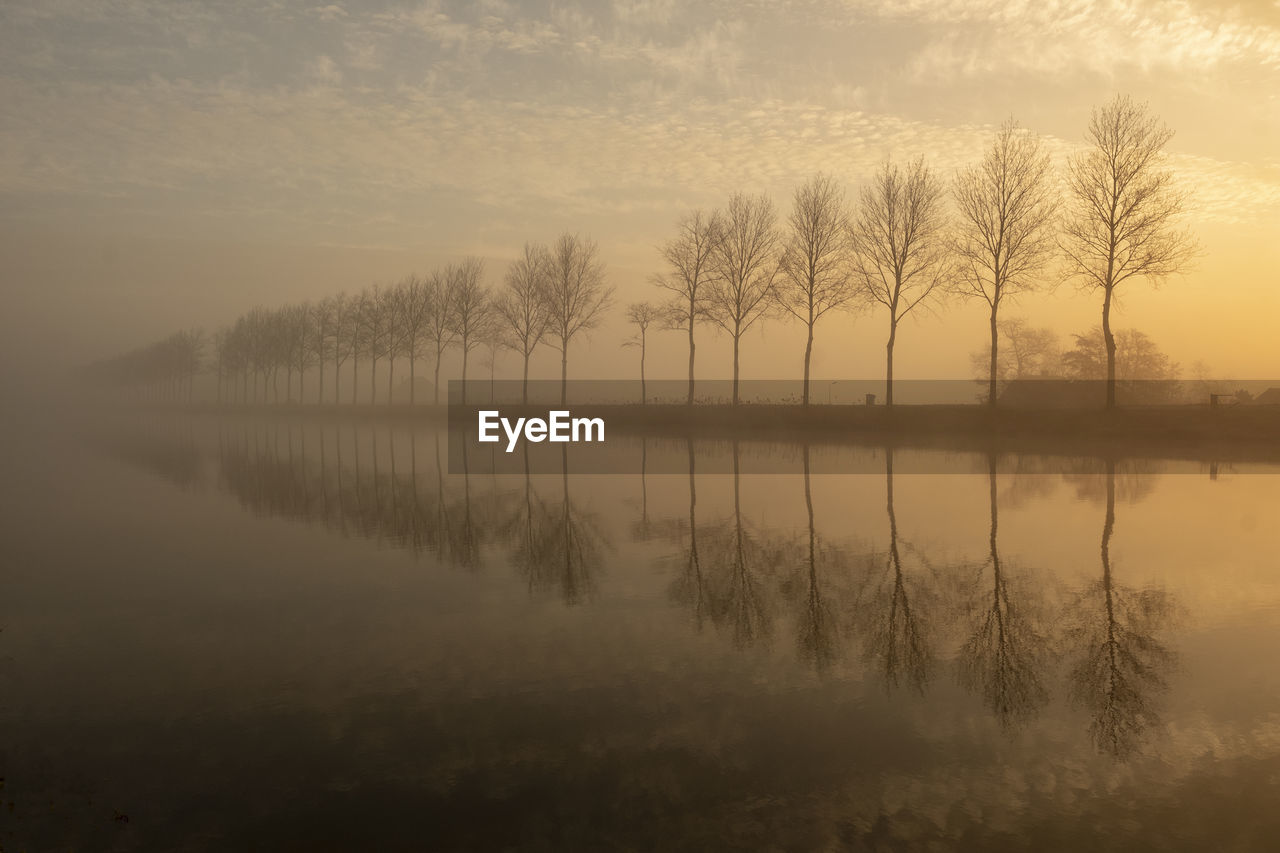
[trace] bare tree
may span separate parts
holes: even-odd
[[[356,381],[357,373],[354,363],[358,358],[359,346],[358,300],[340,292],[334,299],[333,309],[334,313],[331,342],[334,367],[334,403],[341,403],[341,367],[349,359],[353,361],[353,379],[352,404],[356,402]]]
[[[417,327],[413,323],[411,293],[417,276],[410,275],[403,279],[388,291],[384,307],[388,326],[387,339],[388,376],[387,383],[387,401],[389,405],[394,403],[394,379],[395,363],[397,358],[409,355],[411,350],[416,348]]]
[[[815,326],[818,320],[829,311],[847,307],[855,295],[849,268],[846,236],[849,222],[843,192],[829,175],[818,174],[796,189],[781,265],[782,275],[775,290],[776,302],[787,312],[805,324],[807,333],[804,360],[803,406],[810,404],[810,368]]]
[[[288,342],[288,374],[291,375],[295,366],[298,374],[298,394],[297,403],[302,404],[304,397],[304,380],[307,369],[317,363],[312,345],[313,329],[316,324],[315,307],[308,303],[303,303],[285,308],[286,335]],[[286,388],[286,397],[291,400],[291,382],[287,381]]]
[[[185,386],[186,402],[191,403],[193,396],[194,377],[203,370],[204,362],[203,356],[207,342],[203,330],[195,328],[188,331],[180,331],[172,338],[176,351],[176,365],[180,375],[180,383]]]
[[[541,299],[548,316],[548,332],[562,355],[562,381],[561,406],[567,403],[567,354],[570,343],[581,332],[586,332],[594,328],[612,302],[613,288],[605,285],[603,263],[599,260],[597,246],[593,240],[566,233],[560,237],[551,251],[551,259]]]
[[[370,363],[370,405],[376,404],[376,383],[377,363],[388,354],[391,329],[387,310],[388,296],[383,289],[376,285],[360,295],[358,315],[363,353],[368,356]]]
[[[998,322],[998,332],[1000,340],[996,370],[997,380],[997,395],[1003,390],[1004,384],[1011,380],[1056,375],[1060,368],[1061,353],[1058,334],[1048,327],[1033,327],[1022,317],[1002,317]],[[970,359],[975,376],[985,380],[989,378],[989,348],[971,352]]]
[[[1056,371],[1061,357],[1059,338],[1056,332],[1047,327],[1032,327],[1022,317],[1010,317],[999,321],[999,332],[1006,344],[1007,358],[1001,362],[1008,365],[1007,369],[1001,368],[1001,374],[1013,378],[1025,378],[1031,376],[1048,376]]]
[[[988,406],[997,406],[999,326],[998,315],[1003,301],[1043,285],[1038,276],[1051,256],[1054,243],[1051,229],[1056,203],[1052,186],[1051,160],[1038,137],[1022,131],[1011,118],[1001,126],[981,163],[961,171],[953,183],[952,194],[959,214],[955,244],[956,270],[955,289],[961,296],[984,299],[989,307],[990,344]]]
[[[736,192],[731,198],[722,220],[721,238],[714,243],[711,259],[714,274],[707,295],[706,316],[731,335],[733,342],[733,406],[739,404],[740,341],[743,334],[774,307],[771,298],[778,269],[781,240],[772,203],[766,195],[751,196]]]
[[[494,307],[492,301],[489,306],[491,313],[483,335],[483,342],[485,353],[482,359],[482,366],[489,368],[489,403],[493,403],[495,399],[496,367],[497,361],[503,349],[509,348],[508,342],[499,323],[496,313],[492,313]]]
[[[1176,186],[1173,173],[1167,168],[1164,147],[1174,134],[1145,107],[1125,96],[1119,96],[1093,112],[1086,136],[1089,145],[1069,159],[1067,174],[1069,206],[1059,245],[1067,260],[1066,274],[1087,290],[1103,292],[1102,329],[1107,351],[1106,407],[1115,408],[1116,344],[1109,317],[1117,288],[1130,279],[1147,278],[1157,283],[1171,275],[1185,271],[1198,248],[1189,232],[1177,227],[1188,195]]]
[[[637,346],[640,350],[640,367],[641,399],[642,405],[647,404],[647,394],[645,374],[645,364],[647,345],[647,333],[650,325],[662,318],[662,310],[657,306],[648,302],[632,303],[627,310],[627,317],[629,322],[636,326],[637,331],[632,338],[624,342],[624,346]]]
[[[231,361],[230,355],[232,347],[232,340],[229,330],[223,329],[216,332],[212,337],[211,342],[214,352],[214,364],[216,379],[216,401],[219,406],[223,403],[224,389],[224,377]]]
[[[402,284],[399,290],[399,313],[402,325],[401,347],[403,354],[408,356],[410,373],[409,401],[410,405],[416,404],[416,362],[424,352],[427,330],[432,312],[438,310],[435,301],[437,295],[428,282],[416,275],[411,275]]]
[[[495,316],[508,345],[523,356],[522,388],[522,404],[528,403],[528,373],[531,354],[543,340],[548,326],[548,315],[542,295],[545,291],[550,262],[549,252],[543,245],[526,243],[523,255],[511,264],[506,274],[504,290],[494,301]]]
[[[325,364],[329,351],[329,342],[334,332],[335,310],[335,297],[326,297],[312,307],[306,345],[308,358],[317,368],[317,391],[316,404],[324,404],[324,384]]]
[[[429,344],[434,352],[433,403],[439,405],[439,381],[441,364],[444,351],[456,341],[455,325],[453,317],[456,302],[453,294],[456,286],[455,280],[446,273],[435,271],[426,280],[425,287],[429,294],[426,298],[427,311],[422,333],[424,341]]]
[[[889,334],[886,346],[886,406],[893,406],[893,359],[898,327],[902,319],[928,299],[946,282],[949,273],[943,205],[944,187],[920,157],[902,169],[888,159],[883,163],[868,186],[862,189],[857,212],[850,229],[853,270],[857,286],[866,301],[884,306],[889,311]]]
[[[695,325],[706,316],[707,291],[712,275],[714,249],[722,234],[722,222],[717,214],[705,214],[700,210],[695,210],[680,219],[677,236],[660,246],[660,252],[669,269],[666,273],[653,277],[654,284],[674,293],[674,298],[667,315],[667,324],[671,329],[687,330],[689,349],[687,405],[693,405],[695,384]]]
[[[466,404],[468,361],[470,351],[482,344],[490,333],[493,317],[490,296],[482,284],[483,272],[483,260],[470,256],[460,264],[447,268],[446,277],[451,281],[452,321],[454,334],[462,350],[461,403]]]

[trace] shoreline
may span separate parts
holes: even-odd
[[[972,451],[1186,458],[1202,460],[1280,462],[1280,405],[1247,405],[1213,408],[1203,405],[1124,407],[1113,410],[1073,409],[988,408],[970,404],[900,404],[890,408],[882,406],[767,404],[718,405],[650,404],[569,404],[565,407],[576,416],[603,417],[608,429],[631,435],[724,439],[811,441],[815,443],[915,447]],[[234,405],[201,404],[123,408],[130,412],[226,416],[279,417],[341,421],[386,421],[474,426],[480,409],[497,408],[504,417],[541,416],[560,406],[479,403],[453,406],[422,404],[336,405],[332,404]]]

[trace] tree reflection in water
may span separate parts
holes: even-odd
[[[733,441],[733,515],[730,523],[712,526],[704,538],[703,551],[706,569],[708,613],[713,623],[729,630],[736,646],[745,647],[771,638],[774,616],[768,583],[776,579],[777,570],[785,558],[785,550],[761,536],[744,517],[741,504],[740,448],[738,441]]]
[[[686,438],[689,504],[687,522],[682,518],[669,520],[657,526],[668,539],[681,549],[676,558],[678,570],[670,589],[670,595],[673,600],[685,606],[693,612],[695,629],[700,632],[704,623],[706,592],[698,541],[699,530],[697,518],[696,461],[695,447],[692,438]]]
[[[509,536],[510,560],[527,579],[530,590],[555,591],[566,604],[578,604],[590,598],[595,588],[595,579],[603,564],[603,552],[608,546],[608,540],[595,515],[580,510],[571,499],[567,448],[562,448],[561,495],[559,506],[538,496],[532,485],[526,447],[524,501],[514,522],[506,527],[515,534]]]
[[[933,590],[919,571],[903,571],[903,552],[914,556],[926,573],[931,573],[931,567],[921,554],[901,540],[898,530],[894,496],[893,447],[885,447],[886,503],[889,527],[889,549],[868,574],[859,608],[865,658],[879,667],[887,690],[898,689],[904,682],[921,694],[932,676],[936,661],[928,619]]]
[[[640,494],[640,510],[638,519],[632,524],[630,533],[632,541],[646,541],[657,535],[658,529],[649,514],[648,487],[648,438],[641,435],[641,465],[639,474]]]
[[[670,538],[687,539],[679,560],[682,569],[670,589],[671,597],[694,611],[695,623],[700,630],[704,619],[730,634],[735,645],[742,648],[771,641],[775,617],[775,599],[778,595],[779,569],[790,560],[790,542],[784,538],[760,534],[742,511],[740,448],[738,441],[732,442],[733,474],[733,513],[728,519],[699,525],[696,516],[696,485],[694,473],[694,448],[689,441],[689,520],[664,525]]]
[[[839,659],[841,651],[842,588],[831,590],[832,576],[847,581],[851,566],[847,550],[824,539],[817,529],[811,483],[811,448],[806,442],[802,448],[804,490],[807,518],[807,541],[805,551],[802,601],[797,609],[797,645],[801,658],[819,672],[826,672]]]
[[[1105,461],[1105,515],[1100,551],[1102,570],[1101,578],[1088,586],[1070,610],[1074,618],[1066,632],[1066,642],[1076,656],[1070,675],[1073,699],[1091,714],[1090,733],[1097,748],[1120,758],[1128,756],[1139,745],[1145,732],[1160,722],[1155,697],[1167,688],[1166,674],[1177,660],[1174,654],[1157,636],[1168,626],[1176,606],[1163,589],[1135,589],[1115,581],[1110,547],[1115,525],[1117,480],[1115,460]],[[1130,496],[1146,494],[1140,490],[1132,490]]]
[[[469,442],[463,441],[461,445],[461,456],[463,468],[462,485],[462,496],[447,500],[441,491],[439,505],[441,509],[441,529],[445,534],[443,554],[452,564],[473,571],[479,566],[481,537],[473,511],[468,449]],[[439,434],[436,438],[437,465],[440,473],[441,490],[443,488],[443,475],[439,460]]]
[[[1068,660],[1065,695],[1090,713],[1089,733],[1098,748],[1119,758],[1129,755],[1159,720],[1158,701],[1176,657],[1161,638],[1177,608],[1161,589],[1136,589],[1122,583],[1111,553],[1117,498],[1136,502],[1151,492],[1158,471],[1154,465],[1083,460],[1065,479],[1081,497],[1104,504],[1100,577],[1078,593],[1057,625],[1049,625],[1047,599],[1055,575],[1030,571],[1007,558],[1000,548],[1000,509],[1045,493],[1047,465],[1042,461],[1014,459],[1013,469],[1037,479],[1033,489],[1011,484],[1001,491],[995,455],[986,458],[989,519],[985,560],[936,569],[926,552],[904,540],[897,522],[893,448],[885,448],[886,549],[826,537],[816,518],[812,450],[800,445],[805,525],[795,530],[757,526],[743,507],[741,445],[732,441],[733,509],[720,520],[699,518],[697,471],[699,448],[686,437],[688,507],[670,516],[651,515],[646,470],[640,479],[640,517],[629,528],[635,540],[659,538],[671,543],[669,597],[690,613],[696,631],[708,621],[740,648],[768,644],[788,619],[798,658],[819,673],[827,673],[856,646],[890,692],[905,686],[922,694],[942,663],[953,664],[958,683],[980,698],[1001,727],[1014,731],[1041,713],[1055,691],[1048,682],[1056,651]],[[255,515],[290,518],[381,541],[472,571],[493,563],[491,555],[502,554],[533,593],[552,594],[571,606],[592,599],[610,542],[595,514],[584,511],[573,498],[567,448],[562,450],[556,495],[538,491],[525,447],[523,483],[478,490],[465,445],[458,476],[446,473],[438,434],[434,434],[436,477],[419,469],[419,434],[401,432],[323,427],[317,444],[306,426],[257,423],[219,426],[212,467],[187,430],[109,441],[114,453],[186,489],[214,482]]]
[[[989,556],[972,582],[966,609],[970,627],[966,638],[958,653],[957,666],[960,684],[981,696],[1002,727],[1011,728],[1035,716],[1050,700],[1042,676],[1047,663],[1050,641],[1041,625],[1044,609],[1042,585],[1025,584],[1017,588],[1018,596],[1011,594],[1013,570],[1002,558],[998,543],[998,497],[997,456],[992,452],[988,457],[990,515]]]

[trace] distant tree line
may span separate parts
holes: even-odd
[[[1108,378],[1108,353],[1105,333],[1101,326],[1069,335],[1070,345],[1064,349],[1060,335],[1046,327],[1033,327],[1022,317],[1008,317],[998,322],[999,354],[994,370],[995,394],[1002,395],[1009,382],[1021,380],[1061,379],[1099,381]],[[1181,374],[1181,366],[1162,351],[1149,336],[1137,329],[1113,330],[1116,387],[1126,392],[1126,399],[1136,402],[1169,402],[1179,389],[1175,384]],[[984,349],[969,354],[974,374],[986,380],[991,369],[988,362],[989,352]]]
[[[112,386],[132,388],[147,399],[160,400],[190,400],[193,392],[194,378],[205,369],[204,357],[206,342],[203,332],[199,330],[177,332],[160,341],[90,365],[87,369],[87,378],[94,382]]]
[[[367,370],[368,402],[378,404],[379,363],[386,363],[385,402],[393,402],[397,363],[408,365],[409,404],[416,403],[418,363],[425,361],[433,373],[433,403],[439,403],[440,369],[445,352],[455,348],[461,356],[462,402],[466,402],[466,382],[474,350],[510,348],[523,356],[526,401],[529,358],[544,343],[561,351],[562,382],[567,384],[569,346],[598,324],[613,300],[594,241],[565,233],[550,247],[530,243],[508,270],[503,285],[495,290],[484,285],[484,261],[471,257],[423,276],[411,275],[395,284],[273,309],[254,308],[208,340],[199,333],[182,332],[152,346],[92,365],[90,375],[159,399],[189,398],[193,376],[204,369],[215,376],[217,401],[256,404],[312,401],[318,403],[359,402],[361,372]],[[309,370],[316,374],[312,388],[303,386]],[[348,365],[349,389],[342,386],[344,367]]]
[[[664,299],[633,303],[625,310],[639,351],[643,402],[647,336],[652,327],[688,335],[688,405],[695,401],[696,332],[701,326],[726,333],[732,342],[733,404],[738,404],[742,336],[763,322],[789,318],[805,325],[802,404],[810,404],[810,367],[818,322],[833,312],[877,311],[885,320],[885,404],[893,405],[894,353],[904,318],[939,307],[948,296],[980,300],[989,307],[989,344],[984,356],[988,404],[996,406],[1002,380],[1046,370],[1046,345],[1000,311],[1027,292],[1044,291],[1066,280],[1101,296],[1101,324],[1054,364],[1061,374],[1106,380],[1106,406],[1115,407],[1117,377],[1152,366],[1150,378],[1164,378],[1177,367],[1147,358],[1124,364],[1123,356],[1151,343],[1113,331],[1111,313],[1122,284],[1143,279],[1155,282],[1185,270],[1198,248],[1180,221],[1187,200],[1168,167],[1164,148],[1173,134],[1142,105],[1122,95],[1093,111],[1083,148],[1071,156],[1060,179],[1041,140],[1009,120],[997,129],[982,160],[945,181],[922,157],[902,163],[887,158],[851,202],[832,176],[818,173],[795,190],[790,213],[782,222],[768,196],[734,193],[721,211],[692,210],[678,221],[676,234],[658,248],[663,268],[652,280]],[[447,350],[460,353],[463,403],[472,351],[487,347],[491,374],[498,350],[509,349],[522,357],[526,402],[529,359],[541,344],[560,352],[562,403],[566,396],[570,345],[599,325],[614,301],[595,242],[566,233],[551,245],[527,244],[496,289],[485,286],[483,261],[474,257],[398,284],[275,309],[255,308],[206,341],[198,332],[180,333],[154,345],[93,365],[95,376],[167,399],[190,393],[193,377],[204,368],[215,375],[218,402],[343,401],[342,370],[350,362],[348,400],[356,403],[362,369],[368,369],[369,402],[378,403],[378,364],[387,363],[385,402],[393,402],[396,364],[408,364],[410,404],[416,401],[418,362],[431,364],[434,403],[439,403],[440,363]],[[314,369],[314,389],[302,387]]]

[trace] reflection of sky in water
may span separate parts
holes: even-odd
[[[1278,502],[1275,476],[1173,474],[1157,463],[1117,465],[1106,572],[1101,549],[1109,502],[1105,466],[1077,464],[1080,473],[1012,474],[1013,459],[998,467],[997,577],[986,459],[975,455],[962,475],[911,475],[912,452],[894,451],[892,533],[885,475],[812,476],[765,475],[698,475],[692,507],[688,475],[569,478],[553,477],[439,476],[432,434],[372,429],[227,424],[126,431],[85,444],[36,439],[5,485],[3,530],[13,559],[0,619],[0,748],[17,827],[0,841],[133,846],[487,846],[545,839],[548,850],[577,846],[766,846],[775,841],[803,848],[961,841],[974,846],[1250,846],[1275,829],[1270,807],[1280,773],[1280,680],[1274,672],[1280,593],[1267,524]],[[1117,759],[1096,726],[1108,712],[1130,749]],[[75,476],[45,476],[56,457]]]

